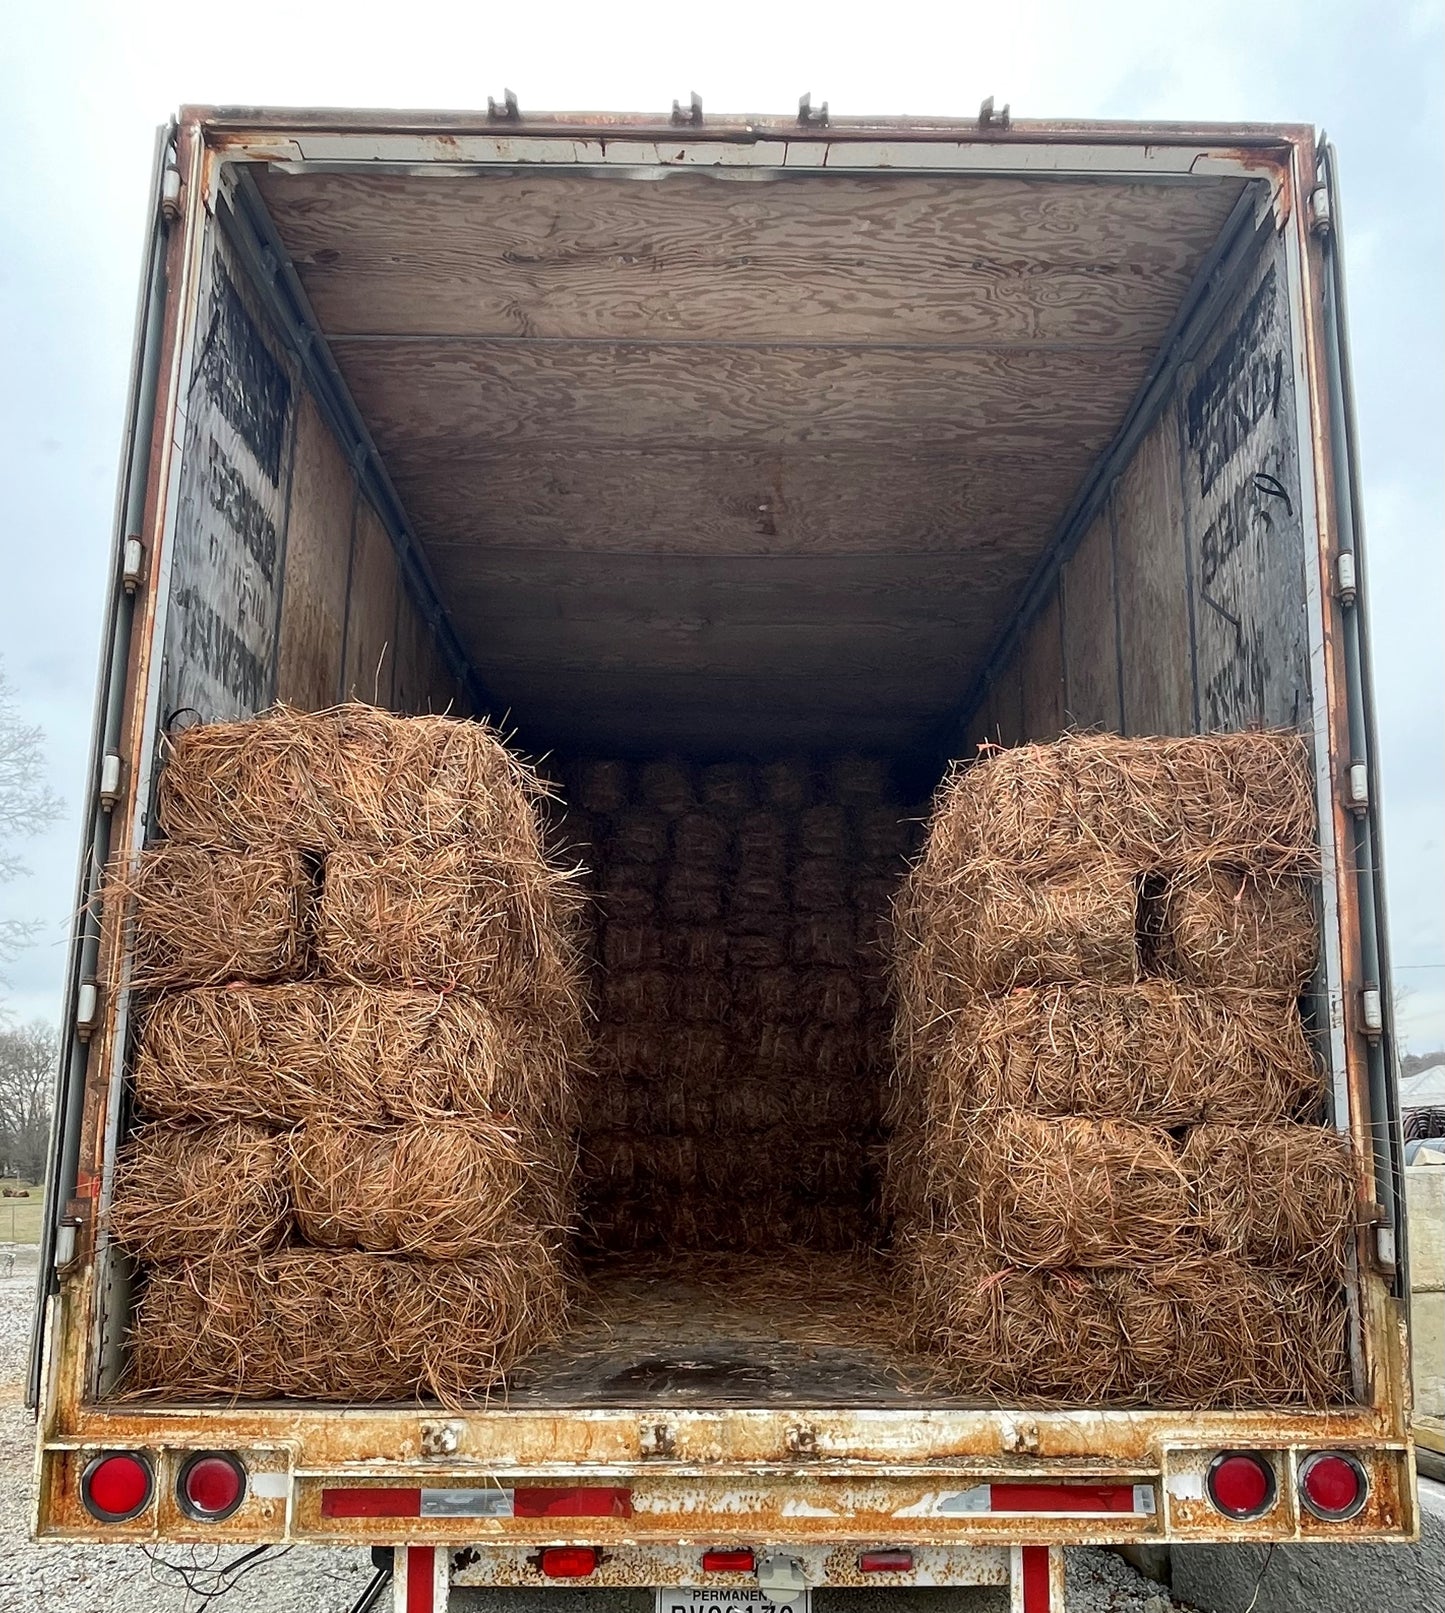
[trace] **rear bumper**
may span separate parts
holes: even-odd
[[[180,1442],[159,1423],[148,1440],[117,1428],[93,1438],[49,1442],[42,1449],[37,1531],[45,1539],[440,1546],[470,1552],[469,1583],[546,1584],[527,1564],[544,1545],[586,1545],[603,1553],[596,1583],[623,1585],[696,1584],[700,1548],[732,1545],[805,1552],[824,1584],[893,1583],[884,1575],[856,1576],[860,1548],[912,1547],[917,1570],[897,1583],[987,1583],[955,1577],[980,1549],[1029,1544],[1141,1544],[1412,1539],[1417,1530],[1412,1451],[1406,1443],[1352,1440],[1325,1428],[1306,1442],[1261,1438],[1257,1427],[1211,1443],[1169,1443],[1147,1461],[996,1459],[910,1470],[894,1467],[844,1471],[819,1461],[704,1468],[666,1459],[636,1466],[523,1472],[442,1455],[433,1460],[359,1460],[322,1468],[309,1465],[299,1442],[252,1442],[219,1411]],[[89,1462],[106,1450],[139,1451],[155,1474],[153,1500],[138,1516],[102,1524],[85,1509],[80,1482]],[[1321,1521],[1299,1503],[1299,1464],[1312,1450],[1343,1449],[1358,1457],[1368,1477],[1367,1503],[1351,1520]],[[182,1465],[199,1448],[237,1453],[249,1477],[244,1501],[225,1519],[204,1522],[188,1515],[176,1490]],[[1259,1451],[1275,1471],[1275,1498],[1260,1517],[1237,1521],[1220,1513],[1206,1494],[1207,1468],[1222,1449]],[[334,1421],[376,1414],[335,1411]]]

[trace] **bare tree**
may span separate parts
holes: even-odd
[[[52,1095],[60,1046],[55,1029],[39,1020],[27,1026],[0,1030],[0,1174],[17,1175],[32,1182],[40,1180],[45,1170]]]
[[[63,805],[44,780],[44,731],[22,721],[10,686],[0,666],[0,884],[28,872],[13,848],[15,840],[38,833],[59,816]],[[0,918],[0,960],[11,958],[32,938],[37,925],[20,919]]]

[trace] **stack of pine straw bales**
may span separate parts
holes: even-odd
[[[903,1286],[921,1347],[936,1353],[958,1389],[1003,1397],[1205,1406],[1336,1402],[1349,1396],[1343,1275],[1357,1193],[1348,1142],[1323,1123],[1323,1088],[1297,1003],[1316,962],[1313,875],[1318,865],[1308,747],[1296,733],[1255,731],[1187,739],[1126,739],[1096,734],[990,753],[944,782],[925,847],[896,908],[899,1082],[891,1179]]]
[[[116,882],[133,935],[133,985],[144,995],[132,1079],[139,1124],[119,1159],[111,1220],[112,1237],[138,1260],[142,1282],[131,1341],[133,1386],[169,1396],[390,1399],[432,1394],[447,1401],[485,1390],[561,1325],[574,1162],[568,1075],[581,1050],[583,1019],[568,877],[544,855],[535,805],[540,786],[486,725],[438,717],[403,718],[356,703],[313,715],[281,707],[252,720],[191,728],[174,741],[160,781],[158,816],[166,837]]]
[[[588,761],[572,770],[567,831],[597,869],[598,1088],[583,1120],[584,1223],[598,1250],[761,1251],[797,1246],[842,1252],[877,1240],[880,1146],[890,1020],[881,932],[911,833],[886,766],[874,757],[840,755],[764,762]]]

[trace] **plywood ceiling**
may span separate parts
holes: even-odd
[[[902,751],[921,742],[959,702],[1075,491],[1118,426],[1190,282],[1240,193],[1236,180],[1177,183],[856,175],[733,180],[687,171],[652,180],[535,174],[465,177],[271,173],[259,185],[341,368],[431,559],[446,604],[482,676],[531,742],[599,750],[680,745],[717,752],[851,744]]]

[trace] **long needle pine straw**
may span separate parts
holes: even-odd
[[[1164,879],[1150,899],[1157,913],[1157,960],[1162,970],[1187,983],[1208,988],[1247,989],[1297,994],[1304,988],[1315,967],[1318,947],[1317,917],[1310,884],[1292,876],[1267,881],[1237,870],[1211,869],[1201,873]]]
[[[1073,734],[1053,743],[996,750],[954,772],[939,791],[919,878],[927,885],[942,884],[1003,864],[1032,880],[1099,861],[1119,861],[1141,872],[1163,867],[1184,870],[1219,864],[1272,873],[1311,873],[1318,865],[1313,777],[1308,742],[1293,730],[1249,730],[1185,738],[1128,739],[1109,734]]]
[[[118,1162],[109,1226],[115,1241],[137,1258],[147,1262],[209,1256],[246,1257],[280,1248],[291,1230],[291,1206],[286,1179],[287,1137],[246,1121],[199,1126],[152,1125],[141,1128],[125,1145]]]
[[[490,1393],[522,1355],[557,1333],[567,1298],[567,1272],[559,1248],[541,1234],[524,1250],[440,1264],[362,1253],[293,1249],[255,1259],[190,1261],[150,1270],[141,1292],[131,1334],[130,1393],[166,1399],[211,1400],[298,1398],[346,1402],[433,1398],[451,1406]]]
[[[899,1050],[904,1063],[919,1074],[900,1088],[895,1117],[900,1125],[923,1109],[930,1125],[953,1135],[963,1133],[971,1116],[994,1107],[1026,1108],[1045,1115],[1070,1114],[1136,1120],[1171,1127],[1202,1121],[1276,1120],[1312,1110],[1323,1098],[1323,1081],[1292,997],[1250,992],[1205,992],[1158,979],[1123,988],[1078,984],[1020,990],[998,998],[975,997],[959,1012],[926,1028],[927,1034]]]
[[[963,1158],[935,1157],[927,1162],[932,1196],[954,1205],[961,1219],[978,1227],[983,1245],[1003,1263],[1020,1268],[1091,1268],[1157,1264],[1190,1251],[1190,1207],[1184,1171],[1169,1133],[1127,1122],[1039,1118],[1020,1111],[1005,1111],[981,1122]]]
[[[138,989],[210,984],[233,979],[266,980],[297,975],[305,971],[313,884],[310,870],[299,853],[273,846],[247,853],[212,851],[186,845],[164,845],[143,851],[131,866],[113,865],[107,883],[107,900],[119,914],[129,909],[131,936],[131,982]]]
[[[487,724],[441,716],[399,716],[359,702],[309,714],[283,705],[244,721],[195,726],[172,739],[159,790],[159,822],[170,839],[204,845],[248,847],[281,842],[318,853],[343,845],[472,840],[491,856],[531,860],[538,854],[539,832],[532,806],[548,789]]]
[[[1108,985],[1129,985],[1138,977],[1136,878],[1127,867],[1108,861],[1070,874],[1031,884],[1002,867],[930,888],[917,882],[896,910],[899,991],[913,1020],[924,1023],[977,994],[1060,981],[1089,980]]]
[[[574,1054],[564,1034],[533,1017],[498,1012],[468,993],[417,992],[310,983],[212,988],[162,995],[145,1011],[134,1078],[137,1103],[145,1113],[185,1119],[230,1118],[283,1124],[330,1118],[366,1123],[442,1116],[512,1116],[533,1123],[564,1122],[568,1111],[568,1067]]]
[[[1322,1127],[1300,1125],[1250,1126],[1202,1125],[1189,1130],[1179,1160],[1188,1179],[1193,1213],[1207,1241],[1216,1249],[1264,1264],[1307,1266],[1319,1261],[1341,1267],[1346,1254],[1345,1239],[1356,1217],[1357,1173],[1348,1137]]]
[[[527,1008],[580,1026],[582,1011],[579,960],[571,927],[577,904],[567,878],[539,859],[535,864],[502,863],[459,843],[419,852],[398,848],[382,854],[341,847],[327,858],[319,910],[317,952],[329,976],[359,984],[424,986],[440,989],[463,987],[484,992],[497,1006]]]
[[[561,1182],[555,1179],[555,1164],[529,1155],[517,1133],[501,1125],[473,1122],[430,1122],[379,1130],[311,1122],[294,1137],[289,1153],[291,1189],[299,1231],[314,1246],[401,1253],[433,1261],[455,1261],[490,1252],[509,1253],[535,1233],[539,1212],[547,1203],[553,1225],[562,1217]]]
[[[1260,1270],[1220,1256],[1171,1262],[1156,1270],[1024,1272],[984,1258],[971,1231],[911,1233],[899,1254],[899,1273],[916,1347],[933,1353],[939,1376],[960,1392],[1011,1402],[1247,1408],[1342,1405],[1350,1399],[1347,1302],[1339,1283],[1295,1270]]]

